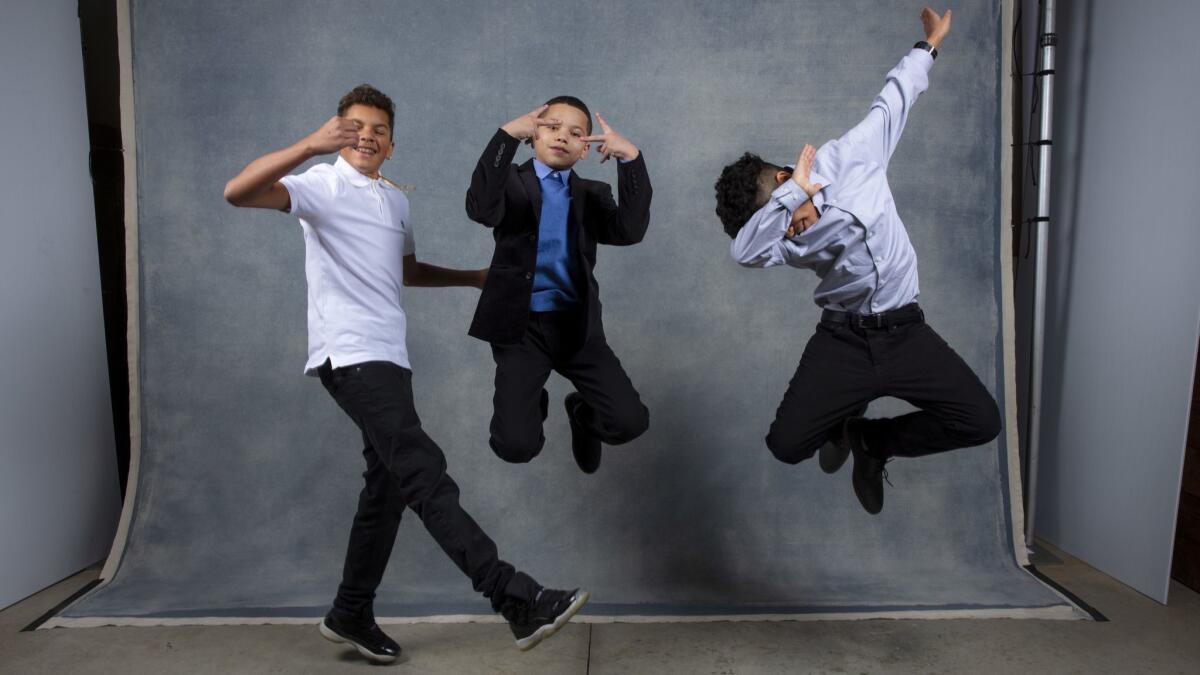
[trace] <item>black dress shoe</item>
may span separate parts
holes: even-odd
[[[820,447],[818,458],[819,466],[825,473],[830,474],[836,473],[843,465],[850,454],[851,450],[846,437],[846,427],[847,417],[830,432],[828,440]],[[851,417],[860,417],[867,411],[867,405],[863,405],[852,413]]]
[[[383,632],[373,620],[369,626],[358,625],[337,619],[331,611],[320,624],[320,634],[331,642],[349,644],[366,658],[379,663],[391,663],[401,654],[401,647]]]
[[[845,423],[845,440],[854,458],[854,464],[852,474],[852,483],[855,494],[863,508],[871,515],[878,514],[883,509],[884,497],[883,483],[886,479],[886,467],[887,459],[879,457],[868,452],[861,430],[864,421],[862,417],[849,418]]]
[[[502,609],[502,613],[509,623],[519,649],[527,651],[558,631],[579,611],[589,598],[588,592],[577,589],[569,591],[542,589],[537,598],[532,604],[517,603],[511,604]]]
[[[572,449],[575,460],[580,469],[587,474],[593,473],[599,468],[601,457],[601,441],[590,433],[577,419],[579,410],[584,404],[583,397],[576,392],[566,395],[564,402],[572,433]]]

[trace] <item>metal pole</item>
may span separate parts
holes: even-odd
[[[1050,199],[1052,112],[1056,38],[1054,27],[1055,0],[1041,0],[1041,32],[1038,38],[1040,50],[1037,73],[1041,109],[1038,154],[1037,216],[1034,223],[1036,234],[1030,377],[1028,447],[1028,464],[1027,507],[1025,517],[1025,538],[1027,547],[1032,546],[1034,522],[1036,514],[1041,415],[1042,379],[1044,346],[1047,251],[1047,231],[1050,214]]]

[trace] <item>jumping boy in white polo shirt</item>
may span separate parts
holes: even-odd
[[[389,558],[404,507],[411,508],[444,551],[508,621],[520,648],[528,650],[563,626],[589,598],[587,592],[545,589],[498,557],[496,545],[460,505],[458,487],[447,473],[443,452],[423,431],[413,403],[410,368],[405,345],[406,316],[401,305],[402,286],[483,286],[487,270],[452,270],[417,262],[406,196],[378,174],[380,165],[393,154],[394,108],[391,99],[368,85],[358,86],[340,100],[336,116],[292,146],[256,158],[226,185],[225,198],[235,206],[278,209],[298,217],[305,237],[309,350],[305,374],[318,376],[329,393],[362,431],[367,471],[351,532],[342,580],[332,607],[319,627],[329,640],[348,643],[372,661],[391,662],[399,655],[400,647],[380,630],[374,619],[373,600]],[[338,152],[335,164],[317,164],[300,175],[286,175],[311,157]]]

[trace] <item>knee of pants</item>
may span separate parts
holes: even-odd
[[[964,441],[970,446],[983,445],[995,439],[1002,430],[1002,422],[998,406],[995,401],[989,399],[986,403],[981,405],[967,424],[963,425],[959,432],[964,436]]]
[[[649,426],[649,415],[648,408],[644,405],[639,403],[634,407],[615,416],[611,423],[609,444],[618,444],[632,441],[647,431]]]
[[[776,458],[785,463],[795,464],[811,458],[822,444],[781,431],[773,424],[765,439],[767,447]]]
[[[539,454],[544,444],[544,437],[540,435],[534,436],[526,436],[522,438],[506,437],[493,433],[489,441],[490,446],[498,457],[509,463],[527,463]]]

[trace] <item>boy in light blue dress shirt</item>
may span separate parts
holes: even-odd
[[[926,7],[921,14],[926,36],[891,70],[865,118],[840,138],[817,149],[805,145],[794,168],[774,166],[749,153],[725,168],[716,184],[717,213],[732,240],[730,254],[742,266],[764,268],[780,265],[812,269],[821,278],[813,298],[824,311],[816,332],[809,341],[765,441],[780,461],[797,463],[820,451],[819,464],[828,473],[836,472],[851,454],[855,460],[851,484],[862,506],[872,515],[882,511],[885,464],[895,456],[915,457],[989,442],[1000,433],[1000,417],[996,402],[971,369],[925,321],[920,307],[916,256],[892,197],[885,173],[913,105],[925,88],[939,45],[951,27],[951,11],[941,16]],[[904,399],[921,410],[894,418],[868,419],[862,417],[870,400],[886,395]]]

